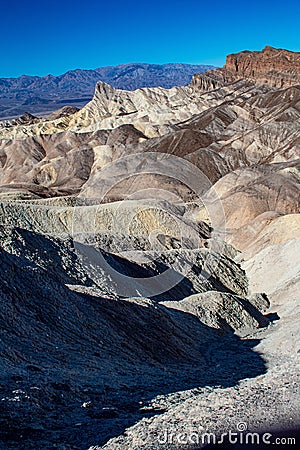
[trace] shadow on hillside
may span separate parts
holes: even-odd
[[[105,271],[112,280],[112,287],[117,286],[117,291],[123,297],[132,297],[139,296],[148,297],[157,302],[166,300],[166,294],[169,300],[177,301],[198,292],[188,278],[174,270],[171,261],[169,266],[159,259],[154,260],[145,264],[139,264],[131,260],[126,259],[116,254],[110,253],[98,248],[93,248],[92,246],[77,242],[76,245],[76,251],[84,263],[89,274],[90,272],[90,267]],[[197,267],[192,264],[186,266],[182,265],[183,271],[187,273],[193,268],[195,274],[201,279],[205,286],[206,280],[209,280],[210,289],[234,294],[234,292],[213,276],[201,267]]]
[[[90,445],[102,445],[110,438],[119,434],[142,418],[163,412],[163,407],[147,407],[148,402],[157,396],[208,386],[233,386],[241,380],[265,373],[266,367],[262,358],[254,349],[259,340],[243,340],[231,333],[221,333],[203,324],[193,315],[142,301],[133,302],[125,299],[110,299],[74,292],[64,284],[68,278],[63,276],[64,263],[58,253],[59,246],[43,236],[21,230],[25,245],[39,245],[39,255],[44,249],[50,270],[43,269],[35,263],[8,253],[0,248],[1,266],[0,294],[1,358],[1,394],[0,439],[4,448],[45,449],[55,448],[74,449],[87,449]]]

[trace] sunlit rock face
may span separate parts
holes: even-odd
[[[254,79],[256,82],[269,84],[271,86],[279,88],[300,84],[300,53],[288,51],[283,49],[278,49],[268,46],[267,46],[260,52],[256,52],[246,51],[235,54],[227,55],[226,62],[224,69],[232,73],[237,77]]]

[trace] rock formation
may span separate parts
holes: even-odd
[[[176,433],[202,428],[219,436],[245,419],[248,428],[259,433],[285,430],[285,437],[299,426],[299,325],[300,262],[299,257],[299,209],[300,117],[299,54],[267,47],[261,52],[245,52],[228,56],[225,68],[196,75],[188,86],[145,88],[133,91],[117,89],[103,82],[97,82],[93,99],[81,109],[64,108],[43,119],[28,115],[2,123],[0,131],[0,246],[2,275],[0,284],[1,312],[1,387],[0,440],[5,448],[44,448],[137,450],[153,448],[167,449],[170,445],[162,443],[161,431],[174,429]],[[172,448],[181,449],[181,443],[174,441]]]
[[[255,52],[245,51],[235,54],[227,55],[226,62],[224,69],[241,78],[249,78],[261,83],[266,83],[274,87],[282,88],[283,87],[299,84],[300,80],[299,76],[300,68],[300,54],[282,49],[278,49],[268,46],[267,46],[260,52]]]

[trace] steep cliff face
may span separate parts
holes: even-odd
[[[230,72],[240,78],[249,78],[253,79],[259,83],[267,83],[274,87],[284,87],[294,85],[300,83],[300,53],[266,46],[261,52],[257,51],[245,51],[228,55],[226,59],[226,63],[223,69]]]

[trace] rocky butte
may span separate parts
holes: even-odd
[[[187,86],[146,87],[132,91],[119,89],[98,81],[92,100],[80,109],[67,106],[43,118],[28,113],[17,119],[0,122],[0,240],[1,266],[0,293],[0,381],[1,385],[0,438],[2,448],[123,450],[182,449],[181,435],[191,431],[202,447],[201,434],[205,430],[218,438],[224,433],[246,430],[262,435],[271,432],[272,443],[278,435],[293,439],[300,426],[299,366],[300,218],[299,208],[300,116],[299,53],[267,47],[260,52],[244,52],[228,56],[223,68],[195,75]],[[165,441],[165,431],[172,433],[172,443]]]
[[[231,54],[227,56],[224,69],[230,72],[236,77],[253,79],[260,83],[266,83],[272,86],[280,88],[288,86],[296,85],[300,83],[299,72],[300,74],[300,53],[293,52],[282,49],[278,49],[268,46],[267,46],[260,52],[255,52],[245,51],[235,54]]]

